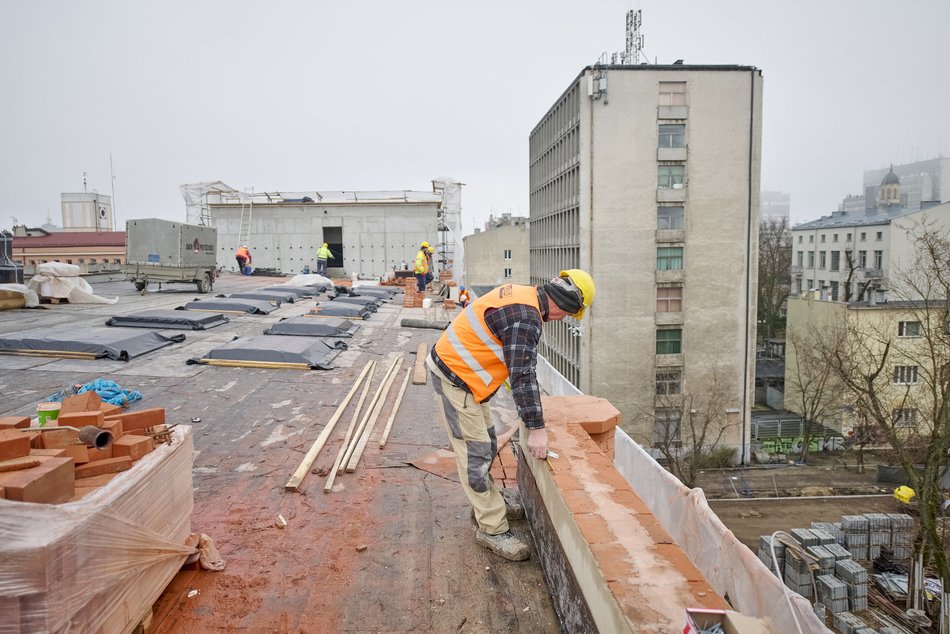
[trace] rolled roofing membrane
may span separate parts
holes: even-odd
[[[392,299],[397,292],[403,292],[397,287],[364,286],[360,286],[358,287],[353,287],[351,292],[364,296],[373,296],[385,299]]]
[[[328,286],[321,285],[313,286],[301,286],[277,285],[255,289],[258,291],[271,292],[269,291],[279,292],[292,293],[300,297],[313,297],[328,290]]]
[[[300,297],[292,293],[272,291],[248,291],[250,292],[232,293],[227,297],[231,299],[251,299],[267,301],[280,305],[282,303],[292,303]]]
[[[225,312],[255,314],[268,314],[277,308],[269,301],[249,299],[211,298],[212,299],[195,300],[187,303],[179,310]]]
[[[331,302],[322,304],[311,309],[307,316],[314,317],[345,317],[365,320],[370,318],[373,312],[369,307],[358,304],[347,303],[341,302]]]
[[[91,359],[105,358],[124,361],[143,355],[166,346],[184,341],[186,336],[182,334],[167,337],[154,332],[133,331],[106,327],[83,328],[73,326],[52,329],[40,329],[0,335],[0,353],[39,356]]]
[[[310,316],[299,316],[284,319],[274,324],[268,329],[264,331],[264,335],[279,335],[325,337],[352,337],[360,326],[347,319],[337,318],[315,319]]]
[[[222,313],[202,313],[179,310],[152,310],[123,315],[114,316],[105,322],[107,326],[164,329],[203,330],[209,329],[230,322]]]
[[[330,299],[334,302],[340,302],[364,306],[373,312],[377,311],[383,300],[377,297],[340,295]]]
[[[189,359],[187,364],[201,364],[234,367],[250,367],[274,369],[319,370],[333,370],[332,362],[346,347],[345,342],[320,339],[314,339],[291,336],[262,336],[240,337],[219,348],[213,349],[203,356]]]

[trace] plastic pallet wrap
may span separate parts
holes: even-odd
[[[121,632],[130,630],[143,618],[193,550],[184,544],[191,532],[193,447],[191,427],[179,426],[174,429],[171,445],[163,444],[97,490],[74,502],[56,505],[25,503],[0,500],[0,620],[0,634],[23,632]]]

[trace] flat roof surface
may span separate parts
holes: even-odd
[[[227,566],[222,572],[182,570],[154,606],[153,632],[266,631],[270,632],[409,631],[456,632],[560,632],[537,557],[518,564],[502,560],[474,543],[470,508],[457,481],[409,465],[449,446],[436,414],[432,385],[408,385],[387,446],[380,451],[374,435],[356,472],[337,479],[337,490],[324,494],[325,478],[311,471],[295,494],[283,488],[369,359],[380,360],[370,398],[394,354],[403,356],[403,372],[414,363],[418,343],[434,344],[440,330],[399,328],[402,317],[422,318],[424,309],[403,309],[400,294],[361,326],[330,372],[186,365],[186,361],[238,336],[255,336],[280,319],[305,314],[322,297],[286,304],[269,315],[230,315],[228,324],[205,331],[186,332],[186,341],[125,362],[0,355],[0,381],[4,394],[2,415],[28,415],[50,395],[69,386],[103,377],[141,392],[144,397],[134,408],[165,407],[168,422],[193,425],[195,446],[193,531],[211,536]],[[100,326],[111,316],[147,310],[172,309],[200,296],[192,285],[167,285],[143,296],[117,275],[87,278],[97,295],[120,298],[116,305],[47,305],[43,308],[0,311],[0,332],[67,325],[77,328]],[[287,280],[226,274],[215,282],[213,294],[245,291]],[[319,473],[328,472],[354,408],[351,404],[312,469]],[[523,520],[512,522],[512,530],[531,544],[528,524]],[[287,528],[277,528],[278,514],[287,520]]]

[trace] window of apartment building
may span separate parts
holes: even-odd
[[[512,276],[512,269],[510,268],[505,268],[503,272],[504,278],[511,278]]]
[[[113,259],[113,261],[114,264],[119,264],[120,262],[121,261],[117,258]]]
[[[797,285],[797,292],[799,293],[803,292],[803,282],[801,278],[796,279]]]
[[[657,270],[681,270],[683,267],[683,247],[657,247]]]
[[[866,232],[861,232],[860,235],[860,241],[866,241]]]
[[[826,241],[826,235],[824,234],[823,233],[820,237],[820,241],[821,243],[825,243]]]
[[[95,264],[97,263],[97,259],[95,258],[90,258],[90,264]]]
[[[918,381],[918,366],[895,366],[893,382],[896,384],[916,384]]]
[[[819,268],[821,269],[825,269],[826,267],[826,251],[820,251],[819,254]]]
[[[858,252],[858,266],[861,268],[866,268],[867,264],[867,250],[862,250]]]
[[[678,189],[683,187],[685,180],[685,165],[658,165],[658,188],[663,189]]]
[[[833,237],[832,242],[838,242],[838,234],[833,234],[832,239]]]
[[[36,261],[34,260],[30,260],[30,265],[34,265],[34,266],[36,265]]]
[[[511,260],[512,258],[512,250],[508,249],[504,249],[504,259],[507,260]]]
[[[681,354],[682,333],[682,329],[661,329],[656,331],[656,354]]]
[[[874,268],[881,269],[883,265],[883,251],[879,250],[874,250]]]
[[[78,261],[79,265],[80,264],[86,263],[85,262],[84,258],[79,258]]]
[[[815,264],[815,252],[813,251],[809,251],[808,254],[808,266],[809,268],[813,268]]]
[[[881,241],[883,238],[883,232],[878,231],[877,233],[876,231],[876,241]]]
[[[898,325],[898,336],[903,337],[921,337],[921,323],[918,321],[900,321]]]
[[[812,290],[815,288],[813,279],[808,279],[807,282],[807,288],[808,290]]]
[[[659,105],[664,106],[673,106],[686,105],[686,82],[659,82]]]
[[[905,408],[907,409],[897,409],[892,412],[894,427],[911,427],[916,425],[917,419],[917,409]]]
[[[803,237],[804,236],[800,235],[798,237],[798,242],[800,245],[803,241]]]
[[[831,301],[838,301],[839,291],[839,281],[830,281],[831,296],[830,297]]]
[[[68,264],[73,264],[73,261],[71,259],[67,259],[66,262]]]
[[[831,271],[840,271],[840,251],[832,251],[831,254]]]
[[[683,288],[680,284],[675,286],[657,287],[657,293],[656,310],[659,313],[672,312],[682,312],[682,294]]]
[[[814,243],[814,235],[809,235],[809,243]]]
[[[682,230],[684,227],[684,207],[680,206],[657,206],[657,229],[662,230]]]
[[[804,252],[800,251],[798,252],[797,253],[797,264],[799,267],[803,266],[803,262]]]
[[[677,410],[657,410],[654,419],[654,447],[665,447],[671,445],[677,445],[681,444],[680,427],[681,412]]]
[[[682,371],[678,369],[666,369],[656,372],[656,394],[661,395],[672,395],[681,393]]]
[[[852,234],[851,233],[847,233],[846,236],[846,242],[851,242],[852,238]]]
[[[680,148],[685,147],[685,124],[660,124],[659,127],[658,138],[659,136],[658,144],[660,148]]]

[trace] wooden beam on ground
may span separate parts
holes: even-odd
[[[389,367],[371,401],[367,406],[367,410],[360,422],[350,442],[350,445],[343,457],[338,473],[342,474],[344,467],[348,465],[351,457],[355,451],[358,444],[362,437],[362,434],[383,390],[384,386],[392,374],[397,363],[402,358],[397,356]]]
[[[417,348],[415,363],[412,382],[415,385],[422,385],[426,384],[426,377],[427,373],[426,369],[425,360],[427,354],[428,348],[425,343],[420,343]]]
[[[372,360],[365,366],[352,387],[331,418],[309,450],[295,472],[285,485],[285,490],[296,491],[332,432],[336,424],[372,365]]]
[[[371,361],[373,368],[370,373],[369,378],[364,385],[362,393],[358,402],[331,470],[324,488],[324,493],[329,493],[341,464],[344,455],[348,447],[349,442],[367,394],[371,385],[373,375],[375,371],[375,361]]]
[[[400,357],[397,364],[389,375],[383,387],[383,391],[374,408],[370,419],[363,434],[360,439],[355,451],[347,464],[346,469],[348,473],[354,472],[356,467],[359,462],[375,426],[377,420],[382,409],[385,404],[393,382],[397,375],[402,363],[402,358]]]
[[[399,408],[405,391],[412,373],[412,368],[406,368],[406,376],[401,385],[400,390],[394,403],[391,413],[379,442],[379,448],[383,448],[387,441],[394,422],[394,420]]]

